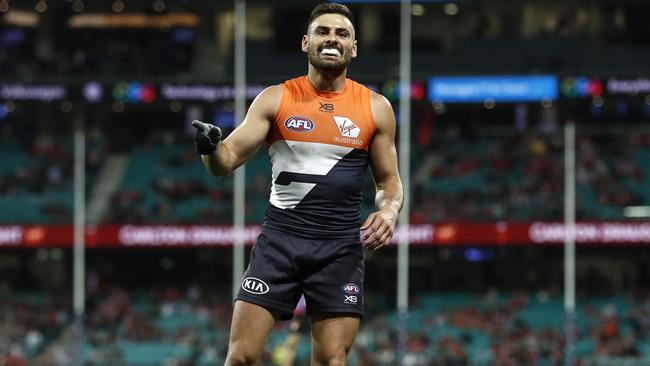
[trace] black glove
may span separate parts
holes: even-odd
[[[218,144],[222,137],[222,132],[220,128],[211,124],[204,123],[195,119],[192,124],[197,130],[194,140],[195,142],[195,148],[197,152],[202,155],[211,155],[216,149]]]

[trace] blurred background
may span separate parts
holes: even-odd
[[[349,365],[650,365],[650,77],[650,3],[643,0],[550,1],[539,0],[416,1],[409,5],[412,25],[410,112],[408,141],[410,152],[409,216],[408,317],[397,316],[397,245],[366,255],[365,318],[349,359]],[[222,365],[227,345],[233,276],[233,177],[215,178],[205,172],[193,147],[192,119],[212,121],[229,133],[235,127],[235,1],[163,0],[0,0],[0,365]],[[248,104],[263,88],[306,73],[307,61],[299,46],[314,1],[246,1],[246,99]],[[400,117],[400,3],[392,1],[348,1],[357,19],[358,58],[353,60],[348,76],[387,96]],[[575,126],[575,196],[567,196],[575,208],[575,313],[567,318],[565,290],[565,126]],[[265,150],[245,165],[245,240],[250,245],[261,228],[270,189],[270,164]],[[286,360],[289,325],[281,322],[269,341],[262,365],[309,365],[309,329],[306,320],[299,332],[295,362]],[[74,196],[85,212],[77,242],[85,244],[82,299],[74,307]],[[368,174],[364,195],[363,215],[373,211],[374,184]],[[75,310],[82,309],[83,327],[75,327]]]

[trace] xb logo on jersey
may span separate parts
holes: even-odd
[[[334,105],[330,103],[327,103],[319,102],[320,106],[319,107],[319,111],[324,112],[333,113],[334,109]]]
[[[346,117],[332,116],[342,136],[348,137],[357,138],[360,132],[360,128],[356,126],[352,120]]]
[[[284,123],[286,128],[291,131],[298,132],[307,132],[311,131],[314,127],[313,121],[306,117],[302,116],[291,116]]]

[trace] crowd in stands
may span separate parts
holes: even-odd
[[[412,365],[564,365],[565,336],[562,326],[562,311],[544,291],[534,295],[521,292],[510,294],[500,305],[493,301],[499,295],[492,291],[482,297],[436,312],[422,305],[413,312],[420,326],[413,326],[408,337],[405,356]],[[595,360],[617,359],[619,363],[626,359],[641,359],[647,357],[640,349],[640,345],[646,343],[650,324],[648,317],[649,306],[647,293],[628,306],[619,301],[618,306],[608,302],[601,302],[597,305],[589,304],[579,308],[576,349],[579,365],[597,364]],[[367,365],[395,365],[396,333],[390,333],[388,329],[396,329],[387,316],[381,316],[371,320],[361,331],[356,349],[362,359],[368,359]],[[366,346],[378,351],[367,353]],[[443,329],[442,335],[435,331]]]
[[[208,224],[227,224],[232,222],[232,208],[229,204],[232,200],[233,194],[232,187],[233,181],[232,177],[214,178],[206,172],[189,139],[169,136],[163,140],[154,136],[151,141],[135,148],[133,153],[137,155],[126,168],[125,179],[111,198],[111,203],[106,218],[106,222],[119,223]],[[266,170],[261,172],[248,170],[246,193],[248,197],[247,218],[251,221],[260,221],[264,211],[251,207],[263,194],[267,200],[270,188],[266,180]],[[146,166],[146,170],[141,169]]]
[[[484,132],[452,126],[433,130],[427,143],[414,145],[418,160],[413,162],[411,221],[416,224],[447,221],[560,220],[563,214],[564,181],[563,138],[561,131],[519,133],[507,127]],[[154,137],[131,150],[123,179],[110,199],[103,222],[115,223],[208,224],[227,224],[232,222],[232,177],[213,178],[205,171],[188,137],[167,137],[165,143]],[[650,194],[646,188],[650,175],[650,131],[631,128],[604,133],[592,130],[579,133],[576,146],[577,216],[578,220],[625,220],[624,207],[645,205],[650,202]],[[14,208],[16,199],[27,202],[24,207],[38,205],[37,216],[22,221],[53,223],[71,222],[72,208],[72,139],[46,135],[25,143],[10,133],[0,144],[7,160],[0,171],[0,196]],[[247,223],[262,223],[270,191],[271,171],[266,153],[263,149],[247,166],[246,207]],[[87,142],[86,189],[89,196],[107,153],[100,138],[91,136]],[[372,179],[367,176],[362,211],[368,212],[373,208]],[[8,223],[22,218],[14,215],[1,218]]]
[[[490,221],[561,220],[563,213],[564,179],[564,142],[561,130],[518,132],[506,126],[483,131],[475,127],[452,126],[432,128],[426,141],[416,138],[413,149],[418,158],[412,160],[411,219],[412,223],[431,223],[447,221]],[[109,201],[108,210],[101,222],[141,224],[149,223],[170,224],[227,224],[232,222],[232,177],[214,178],[206,172],[196,154],[188,135],[167,134],[165,138],[153,136],[130,150],[124,176]],[[578,220],[625,220],[624,207],[648,205],[650,194],[646,188],[650,179],[650,132],[640,126],[606,130],[589,127],[578,133],[576,146],[577,216]],[[0,168],[0,205],[9,205],[15,214],[1,216],[0,221],[7,223],[20,222],[69,223],[72,217],[73,151],[71,137],[48,134],[26,139],[4,124],[1,147],[6,160]],[[271,173],[266,150],[261,150],[247,166],[246,191],[246,221],[256,225],[262,222],[269,197]],[[91,196],[97,176],[108,153],[105,149],[106,142],[96,134],[89,134],[86,149],[86,193]],[[367,175],[362,209],[364,214],[373,208],[372,179]],[[22,217],[16,207],[26,211]]]
[[[547,133],[516,133],[505,130],[494,136],[477,136],[475,131],[467,132],[455,126],[435,134],[426,159],[419,160],[420,170],[415,177],[412,222],[433,222],[449,220],[559,220],[563,214],[564,180],[564,144],[562,131]],[[612,219],[624,219],[623,210],[626,206],[647,204],[650,200],[647,190],[643,189],[650,178],[650,134],[646,131],[624,133],[599,134],[592,132],[578,135],[576,151],[577,207],[577,218],[585,220]]]
[[[405,344],[401,356],[406,366],[469,366],[564,365],[565,339],[561,298],[543,291],[536,293],[519,292],[501,293],[493,289],[483,294],[455,293],[422,294],[417,298],[402,328],[397,314],[389,308],[369,309],[349,357],[349,364],[359,366],[393,366],[400,357],[400,328],[405,330]],[[87,365],[210,365],[222,363],[225,356],[232,307],[227,293],[196,286],[183,289],[170,287],[130,290],[118,286],[108,285],[90,292],[84,328],[83,354]],[[576,365],[584,366],[612,364],[641,365],[650,360],[650,294],[646,290],[604,298],[584,297],[579,299],[576,317]],[[70,315],[69,302],[44,298],[23,298],[13,295],[0,302],[0,365],[70,365],[78,354]],[[304,324],[300,329],[291,326],[291,322],[281,322],[274,331],[265,350],[262,366],[281,365],[286,354],[287,337],[291,334],[299,336],[295,365],[308,365],[310,357],[309,325],[304,315],[298,315],[294,324]]]
[[[413,164],[411,222],[426,223],[446,221],[559,220],[563,217],[564,181],[564,145],[562,131],[517,133],[507,126],[484,134],[475,129],[466,130],[456,127],[435,129],[428,144],[414,147],[418,158]],[[146,185],[121,189],[114,195],[107,221],[118,223],[193,223],[228,223],[232,221],[232,178],[212,178],[204,169],[188,142],[180,139],[173,142],[168,149],[137,148],[133,154],[145,156],[151,169],[143,170],[136,164],[129,167]],[[578,135],[576,156],[577,202],[577,218],[581,220],[625,220],[624,207],[647,204],[650,200],[646,187],[650,178],[650,132],[632,130],[602,135],[593,131]],[[271,179],[268,158],[261,150],[255,160],[247,165],[247,222],[261,223],[268,200]],[[363,205],[364,213],[373,208],[372,180],[367,176]],[[194,210],[187,215],[179,215],[179,208],[190,207]],[[201,197],[206,204],[188,204]]]
[[[1,129],[3,138],[0,142],[0,149],[3,155],[3,163],[0,169],[0,222],[11,223],[27,222],[32,223],[68,223],[72,221],[73,163],[73,151],[72,140],[69,135],[51,134],[46,133],[26,138],[19,133],[14,132],[10,124],[4,124]],[[97,173],[105,158],[105,153],[101,140],[89,135],[86,148],[85,182],[87,193],[94,183]]]
[[[49,297],[43,294],[5,294],[0,297],[0,365],[13,366],[26,366],[32,364],[30,360],[34,359],[44,348],[50,342],[57,338],[69,323],[71,318],[71,311],[70,302],[62,297]]]

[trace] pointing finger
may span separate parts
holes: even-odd
[[[197,120],[193,120],[192,122],[192,126],[193,126],[196,128],[201,132],[207,134],[210,130],[210,126],[207,124]]]

